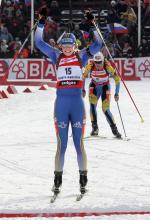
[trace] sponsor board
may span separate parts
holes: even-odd
[[[137,76],[136,67],[136,59],[132,58],[134,59],[115,59],[115,65],[114,64],[112,61],[110,61],[113,67],[116,68],[114,67],[116,66],[118,74],[120,74],[122,76],[123,80],[139,80],[141,79]]]
[[[136,66],[137,70],[136,71],[138,76],[145,78],[150,78],[150,57],[145,57],[141,58],[137,58],[136,61]]]
[[[41,59],[17,59],[10,69],[8,75],[7,82],[10,83],[10,82],[15,84],[28,83],[34,84],[39,83],[46,83],[57,80],[56,79],[55,72],[55,67],[50,61]],[[12,59],[6,59],[4,60],[0,59],[0,81],[2,82],[5,76],[6,73],[7,75],[7,68],[11,65]]]
[[[0,83],[3,84],[5,83],[10,84],[10,83],[14,84],[23,85],[27,84],[36,85],[44,83],[48,83],[56,80],[56,71],[55,67],[52,63],[51,61],[42,59],[17,59],[12,66],[9,71],[7,80],[4,82],[5,75],[7,74],[7,70],[11,64],[12,60],[13,59],[0,59]],[[115,64],[119,73],[125,81],[126,80],[140,80],[141,77],[149,78],[150,76],[150,57],[143,57],[139,58],[134,58],[130,59],[120,58],[115,59]],[[115,65],[111,62],[113,66]]]

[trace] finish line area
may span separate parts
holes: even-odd
[[[39,218],[56,218],[54,217],[61,218],[66,218],[83,217],[81,218],[87,217],[94,216],[92,217],[101,216],[115,216],[130,215],[134,216],[139,215],[150,215],[150,211],[132,211],[128,212],[79,212],[57,213],[0,213],[0,218]]]

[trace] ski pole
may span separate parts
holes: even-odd
[[[58,39],[57,42],[57,44],[59,44],[62,38],[66,32],[65,30]]]
[[[118,110],[119,112],[120,117],[122,125],[124,132],[125,137],[127,137],[124,125],[123,120],[120,109],[118,102],[119,101],[116,101]]]
[[[99,35],[102,40],[109,55],[115,66],[115,68],[117,72],[117,73],[120,77],[123,84],[132,102],[137,111],[137,112],[139,115],[141,119],[142,124],[144,121],[144,120],[138,109],[138,108],[135,103],[132,97],[130,92],[129,91],[129,90],[126,85],[120,73],[119,72],[119,71],[112,56],[111,55],[111,54],[107,46],[103,37],[99,28],[95,22],[94,20],[93,23]]]
[[[31,35],[31,34],[37,26],[39,21],[37,21],[34,25],[30,32],[24,41],[21,47],[20,47],[19,51],[16,52],[12,61],[6,72],[6,74],[5,74],[1,84],[5,83],[4,82],[7,78],[10,70],[12,66],[20,54],[26,43]]]

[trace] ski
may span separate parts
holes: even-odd
[[[79,201],[84,197],[88,190],[86,189],[84,188],[86,187],[82,187],[80,190],[80,194],[77,195],[76,200],[77,201]]]
[[[50,203],[54,203],[55,202],[58,195],[58,193],[54,193],[50,200]]]
[[[84,197],[85,193],[81,193],[77,195],[76,200],[77,201],[79,201]]]
[[[88,135],[90,136],[86,136],[82,139],[85,140],[93,140],[100,139],[113,140],[117,140],[128,141],[132,139],[126,137],[124,138],[120,137],[122,138],[113,137],[109,137],[98,135],[99,136],[94,136]]]
[[[57,198],[59,193],[60,193],[60,189],[58,188],[53,187],[52,189],[53,195],[51,196],[50,203],[54,203],[55,202]]]
[[[86,136],[82,139],[107,139],[107,137],[105,136],[100,135],[94,136],[89,135],[87,136]]]

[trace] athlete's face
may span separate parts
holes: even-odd
[[[61,44],[62,52],[65,54],[63,55],[69,56],[73,54],[71,53],[73,53],[75,49],[75,45],[74,44],[64,45],[66,44],[62,45]]]
[[[97,62],[95,62],[95,65],[97,69],[99,69],[103,67],[103,62],[101,61]]]

